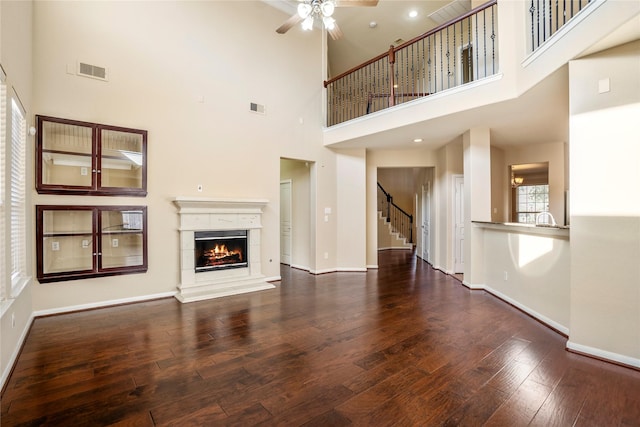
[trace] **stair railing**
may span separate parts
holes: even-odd
[[[498,71],[498,33],[497,0],[490,1],[454,19],[397,46],[390,46],[389,50],[366,62],[324,82],[324,86],[327,90],[327,125],[331,126],[403,103],[493,75]]]
[[[378,210],[382,212],[385,217],[387,222],[391,223],[392,229],[403,237],[407,239],[409,243],[413,243],[413,216],[409,214],[393,202],[393,198],[382,186],[378,181]]]

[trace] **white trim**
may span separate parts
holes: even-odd
[[[336,272],[366,272],[367,270],[367,268],[338,268],[337,267]]]
[[[501,299],[533,317],[539,321],[547,325],[553,329],[558,331],[567,336],[569,335],[569,328],[534,310],[526,306],[498,291],[489,287],[484,286],[484,290],[489,293]]]
[[[309,272],[310,270],[310,268],[305,266],[293,264],[289,264],[289,267],[292,268]]]
[[[264,280],[268,282],[277,282],[282,280],[281,276],[277,275],[279,276],[267,277],[265,277]]]
[[[320,270],[309,270],[310,273],[316,275],[330,273],[337,272],[337,270],[335,269],[324,269]]]
[[[389,247],[384,247],[378,248],[378,251],[385,250],[410,250],[414,249],[412,247],[404,246],[391,246]]]
[[[640,368],[640,359],[631,357],[608,351],[584,345],[578,344],[569,340],[568,339],[566,346],[567,350],[572,350],[580,354],[592,356],[601,359],[603,359],[629,366]]]
[[[379,268],[377,264],[375,265],[367,265],[366,268],[369,269],[377,269]]]
[[[21,351],[35,317],[33,313],[32,313],[29,318],[14,348],[14,350],[7,362],[5,369],[0,378],[0,389],[4,389],[5,384],[9,377],[11,373],[19,355]]]
[[[486,290],[486,286],[482,284],[472,284],[464,280],[460,283],[464,286],[470,289],[471,290]],[[452,276],[455,274],[462,274],[460,273],[452,273],[451,276]]]
[[[132,303],[164,298],[174,297],[177,293],[177,291],[171,291],[162,293],[112,300],[77,305],[36,311],[32,312],[34,317],[38,317],[57,314],[61,314],[70,312],[87,310],[92,309],[103,308],[116,305]]]

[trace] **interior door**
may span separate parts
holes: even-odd
[[[280,182],[280,255],[281,263],[289,265],[291,264],[292,235],[292,186],[292,180],[286,180]]]
[[[464,273],[464,184],[464,179],[462,175],[456,175],[454,178],[454,269],[453,273]]]
[[[421,226],[422,232],[422,259],[426,261],[430,262],[430,219],[431,215],[430,208],[430,183],[428,183],[426,187],[424,185],[422,188],[422,222]]]

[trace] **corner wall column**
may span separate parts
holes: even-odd
[[[465,218],[464,245],[464,284],[471,288],[484,288],[485,281],[484,272],[483,230],[474,228],[470,221],[491,221],[491,193],[490,132],[489,128],[473,128],[463,134],[464,172],[464,214]]]

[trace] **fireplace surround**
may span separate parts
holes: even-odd
[[[267,282],[261,271],[261,222],[262,208],[269,202],[264,199],[236,199],[176,197],[173,201],[177,208],[180,220],[179,230],[180,238],[180,281],[176,298],[183,303],[274,288],[275,286]],[[242,251],[243,247],[232,249],[226,247],[224,250],[230,253],[224,263],[220,264],[216,254],[215,243],[204,257],[210,260],[209,264],[219,264],[204,266],[198,269],[198,243],[196,236],[208,240],[227,240],[228,245],[233,246],[236,240],[244,240],[244,256],[234,252]]]

